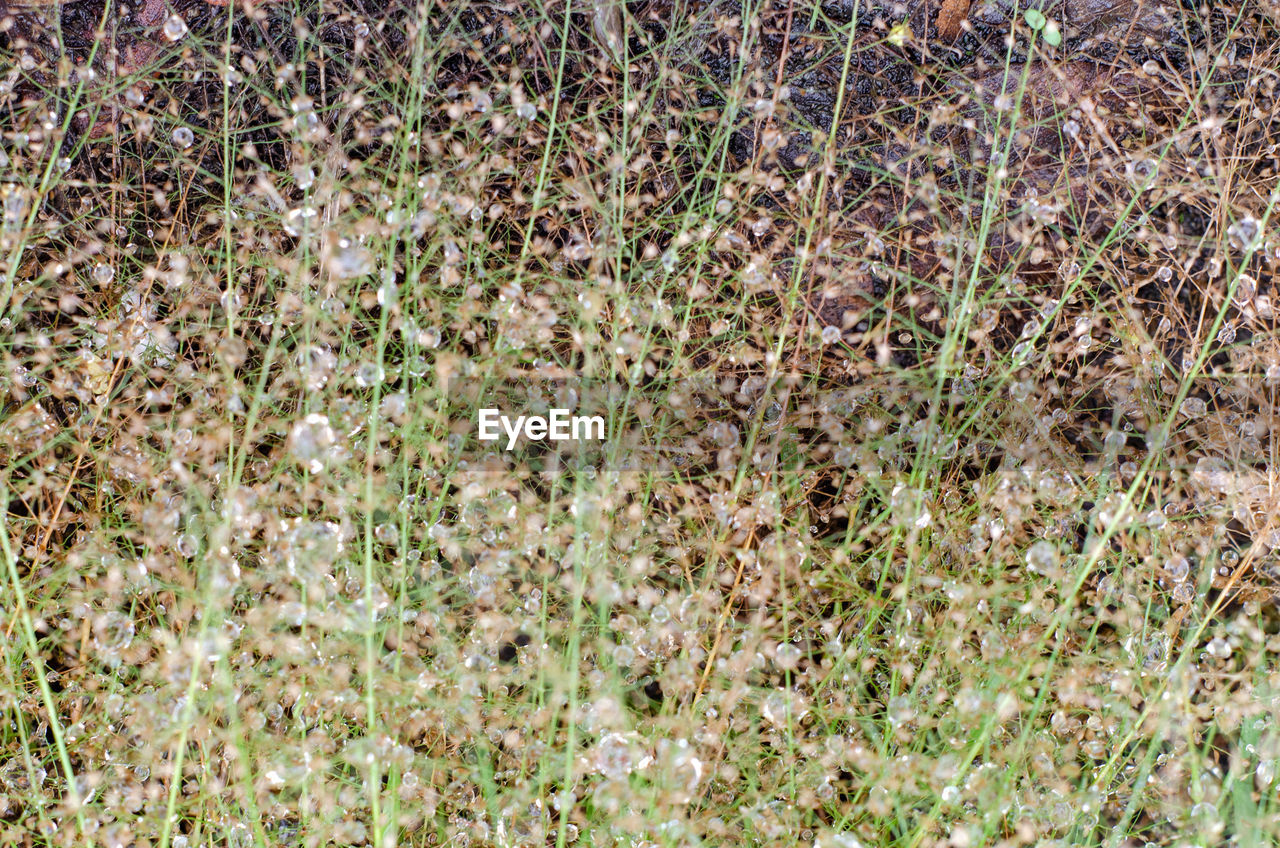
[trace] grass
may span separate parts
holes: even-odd
[[[1277,802],[1274,403],[1280,356],[1273,323],[1275,15],[1260,4],[1169,10],[1166,39],[1071,26],[1054,47],[1014,13],[944,43],[917,7],[652,2],[576,9],[560,4],[177,4],[188,31],[136,62],[138,28],[99,0],[75,0],[49,12],[8,12],[0,144],[2,521],[0,845],[890,845],[1275,845]],[[608,439],[564,460],[530,444],[504,456],[474,438],[480,407],[535,413],[562,401],[607,420]],[[618,21],[626,44],[600,44]]]

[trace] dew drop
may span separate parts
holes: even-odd
[[[1135,182],[1141,184],[1145,182],[1158,172],[1158,165],[1153,159],[1144,159],[1132,165],[1132,174]]]
[[[326,460],[337,443],[337,437],[329,422],[328,416],[313,413],[306,416],[304,420],[295,425],[291,432],[289,442],[291,451],[295,459],[310,469],[313,473],[317,473],[323,469]]]
[[[623,780],[635,768],[631,744],[626,737],[618,733],[609,733],[604,736],[597,747],[592,758],[595,770],[609,780]]]
[[[346,238],[342,238],[337,241],[336,248],[330,253],[328,265],[330,271],[340,279],[352,279],[362,277],[371,273],[373,269],[373,258],[368,250]]]
[[[285,216],[283,227],[285,233],[293,237],[301,236],[307,229],[311,220],[317,216],[317,211],[311,207],[302,207],[290,210]]]
[[[1056,547],[1051,543],[1045,540],[1039,540],[1031,546],[1026,555],[1026,563],[1029,571],[1039,574],[1046,574],[1056,567],[1058,560],[1058,553]]]
[[[183,18],[177,14],[172,14],[165,22],[163,28],[163,34],[171,42],[179,40],[188,32],[188,28]]]
[[[636,659],[636,651],[628,645],[624,644],[618,644],[613,651],[613,657],[616,664],[621,668],[630,668]]]
[[[190,559],[194,557],[198,551],[198,540],[190,533],[181,535],[177,541],[176,548],[177,552],[185,558]]]
[[[377,364],[372,362],[368,362],[360,365],[356,372],[355,378],[358,385],[365,388],[371,387],[381,383],[385,377],[385,373],[383,368]]]
[[[1251,216],[1247,216],[1228,228],[1228,236],[1233,247],[1239,250],[1251,249],[1256,245],[1261,229],[1259,222]]]
[[[1240,274],[1237,279],[1237,283],[1234,298],[1236,303],[1240,306],[1245,306],[1251,303],[1257,295],[1257,282],[1253,277],[1247,274]]]
[[[799,647],[791,643],[784,643],[777,648],[776,655],[777,663],[780,669],[790,671],[797,668],[802,657],[802,652]]]
[[[127,648],[132,642],[136,633],[134,621],[129,617],[117,611],[110,611],[99,617],[94,623],[93,632],[93,640],[95,648],[102,652],[116,652]]]
[[[1269,787],[1275,779],[1276,773],[1276,761],[1272,759],[1267,759],[1259,762],[1255,773],[1257,781],[1262,787]]]
[[[310,188],[315,183],[315,171],[309,166],[301,165],[296,167],[292,171],[292,175],[298,188],[304,191]]]
[[[442,338],[441,330],[433,326],[422,329],[416,334],[416,341],[419,346],[428,349],[434,349],[438,347]]]

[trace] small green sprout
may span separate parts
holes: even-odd
[[[1039,9],[1029,8],[1024,11],[1024,20],[1033,31],[1041,33],[1043,39],[1051,46],[1055,47],[1061,44],[1062,38],[1061,32],[1056,22],[1048,19]]]

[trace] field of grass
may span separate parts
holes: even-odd
[[[1280,8],[1264,2],[990,1],[737,0],[257,0],[0,2],[0,846],[813,846],[819,848],[1022,846],[1270,846],[1280,841],[1280,606],[1280,334],[1276,331],[1280,154]],[[564,449],[477,441],[480,408],[531,414],[562,407],[606,419],[605,439]]]

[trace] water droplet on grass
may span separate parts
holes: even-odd
[[[1196,397],[1188,397],[1183,402],[1181,406],[1181,412],[1188,417],[1197,418],[1206,414],[1207,410],[1207,404],[1203,399]]]
[[[1132,173],[1136,182],[1140,184],[1144,183],[1158,172],[1159,167],[1156,161],[1148,158],[1140,160],[1132,165]]]
[[[909,698],[903,695],[899,695],[890,699],[887,705],[888,718],[896,726],[908,725],[916,719],[916,710]]]
[[[298,166],[293,169],[292,174],[298,188],[304,191],[311,187],[314,183],[315,179],[315,171],[309,166]]]
[[[1127,436],[1122,430],[1110,430],[1104,438],[1104,445],[1108,453],[1115,454],[1125,447],[1127,443]]]
[[[185,558],[189,559],[195,556],[198,551],[199,547],[197,539],[191,534],[184,534],[177,540],[176,549],[179,554]]]
[[[163,29],[164,36],[171,42],[179,40],[188,32],[188,28],[183,18],[177,14],[172,14],[165,22]]]
[[[317,391],[324,387],[337,364],[337,357],[327,348],[320,346],[313,346],[302,351],[297,355],[296,360],[299,371],[307,388],[312,391]]]
[[[175,146],[181,149],[189,148],[194,143],[194,133],[189,127],[177,127],[172,134],[172,140]]]
[[[395,392],[384,397],[380,409],[380,413],[382,417],[389,420],[393,420],[401,418],[405,415],[408,409],[408,399],[404,392]]]
[[[613,657],[616,664],[621,668],[630,668],[635,661],[636,657],[636,652],[631,646],[624,644],[620,644],[613,649]]]
[[[1255,772],[1257,781],[1262,787],[1269,787],[1275,779],[1276,773],[1276,761],[1271,759],[1260,761]]]
[[[357,369],[355,378],[358,385],[365,388],[371,387],[381,383],[385,376],[385,372],[383,368],[375,363],[370,362],[361,364]]]
[[[434,349],[438,347],[441,341],[442,337],[441,331],[434,326],[425,328],[419,331],[416,336],[416,343],[420,346],[427,349]]]
[[[110,283],[114,276],[114,268],[110,265],[99,263],[94,268],[92,273],[94,280],[100,284],[105,285]]]
[[[110,611],[101,616],[94,622],[93,635],[94,646],[99,652],[113,653],[127,648],[132,642],[136,632],[133,620],[129,617],[117,611]]]
[[[784,670],[795,670],[798,666],[799,662],[802,657],[802,652],[796,645],[789,643],[784,643],[778,647],[776,654],[777,663],[779,667]]]
[[[1206,650],[1210,655],[1216,658],[1223,659],[1229,658],[1232,653],[1232,647],[1228,641],[1221,637],[1216,637],[1207,643]]]
[[[330,253],[328,265],[330,271],[340,279],[352,279],[368,275],[373,271],[373,261],[372,256],[368,250],[346,238],[342,238],[337,241],[336,248]]]
[[[1026,562],[1028,570],[1037,574],[1047,574],[1058,565],[1058,553],[1056,547],[1051,543],[1045,540],[1039,540],[1031,546],[1026,555]]]
[[[26,195],[21,189],[12,189],[8,194],[4,195],[3,204],[3,226],[7,229],[15,229],[20,225],[28,210]]]
[[[1236,302],[1240,306],[1245,306],[1251,303],[1257,295],[1257,282],[1253,277],[1247,274],[1240,274],[1237,279],[1237,283],[1234,297]]]
[[[313,413],[294,426],[289,439],[291,451],[296,460],[302,463],[314,473],[320,472],[337,442],[337,437],[326,416]]]
[[[317,216],[317,211],[311,207],[303,207],[290,210],[286,215],[283,224],[284,231],[290,236],[297,237],[303,234],[309,226],[311,220]]]
[[[312,99],[304,96],[296,98],[290,103],[294,116],[292,120],[293,128],[298,132],[306,137],[314,137],[320,129],[319,118],[315,111]]]
[[[377,303],[382,307],[395,302],[398,292],[398,286],[393,282],[385,282],[376,290],[376,297]]]
[[[1261,230],[1259,222],[1251,216],[1247,216],[1240,221],[1230,226],[1227,231],[1232,247],[1242,251],[1255,247]]]
[[[609,733],[602,738],[592,758],[596,771],[611,780],[623,780],[634,769],[634,758],[631,745],[627,738],[618,733]]]

